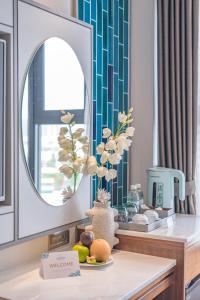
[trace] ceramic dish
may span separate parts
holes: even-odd
[[[152,210],[146,210],[144,213],[148,219],[150,223],[152,223],[158,220],[159,220],[159,216],[157,212],[155,210],[151,209]]]
[[[146,215],[142,214],[135,214],[132,219],[132,222],[135,224],[142,224],[144,225],[149,223],[148,217]]]
[[[113,263],[113,258],[111,257],[105,262],[99,263],[97,262],[96,264],[80,263],[80,267],[95,268],[104,267],[109,265]]]

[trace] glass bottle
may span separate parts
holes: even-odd
[[[139,212],[139,204],[140,206],[139,199],[139,195],[137,190],[137,186],[135,185],[131,185],[130,188],[130,190],[128,194],[126,208],[127,206],[128,216],[128,220],[131,221],[132,221],[132,217],[137,213]]]
[[[144,205],[144,196],[143,192],[141,188],[141,184],[137,183],[139,184],[136,184],[139,197],[139,201],[140,207],[143,203]]]

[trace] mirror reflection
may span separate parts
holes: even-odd
[[[58,141],[60,133],[64,124],[61,120],[62,115],[61,111],[69,112],[75,115],[74,120],[76,124],[73,126],[73,130],[80,128],[84,129],[84,134],[87,134],[86,116],[87,98],[86,86],[82,69],[74,50],[63,40],[55,37],[47,40],[43,43],[34,56],[26,76],[22,104],[22,135],[25,157],[30,176],[38,192],[45,201],[52,205],[61,205],[67,201],[78,188],[83,174],[81,173],[75,176],[68,177],[59,169],[63,164],[60,160],[59,156],[60,146]],[[84,152],[79,150],[79,157],[84,158]],[[65,192],[66,188],[72,192],[67,195]]]

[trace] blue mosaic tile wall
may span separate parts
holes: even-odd
[[[115,131],[118,121],[118,112],[123,110],[127,112],[128,108],[128,70],[129,26],[129,0],[78,0],[78,18],[93,25],[93,112],[93,151],[95,155],[96,145],[101,142],[102,130],[105,126]],[[127,152],[120,164],[116,167],[118,171],[118,176],[113,182],[108,184],[103,180],[102,186],[112,193],[112,205],[120,205],[126,201],[128,185],[128,157]],[[93,200],[95,196],[97,178],[93,178]]]

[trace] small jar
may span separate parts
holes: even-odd
[[[115,221],[118,222],[127,223],[128,221],[128,212],[126,207],[124,206],[115,206],[117,207],[113,207],[115,208],[118,210],[118,214],[115,218]]]
[[[128,214],[128,221],[132,221],[133,216],[138,213],[138,207],[136,203],[131,202],[127,202],[126,206]]]

